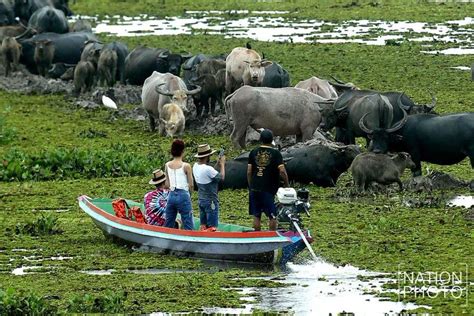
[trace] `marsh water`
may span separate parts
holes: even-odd
[[[402,41],[427,42],[425,53],[433,54],[474,54],[474,31],[472,27],[474,23],[474,18],[468,17],[462,20],[455,20],[442,23],[435,23],[400,21],[362,20],[349,20],[336,23],[322,20],[287,18],[283,16],[273,16],[283,12],[263,11],[250,12],[251,16],[239,16],[249,12],[199,11],[188,11],[182,16],[160,18],[144,15],[134,17],[118,16],[106,17],[102,19],[84,16],[78,18],[91,20],[95,25],[94,32],[122,36],[167,35],[194,34],[220,35],[227,37],[248,38],[260,41],[267,41],[301,43],[360,43],[370,45],[397,45]],[[449,48],[441,51],[430,50],[430,42],[456,43],[456,47]]]

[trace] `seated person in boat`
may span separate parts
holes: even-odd
[[[218,189],[219,181],[224,180],[225,174],[225,157],[223,154],[219,156],[218,160],[214,168],[208,165],[210,158],[216,151],[211,149],[208,144],[198,145],[197,153],[194,157],[198,159],[198,162],[193,165],[193,175],[198,188],[198,203],[200,214],[200,230],[212,231],[216,231],[218,224],[219,205],[218,194]],[[220,172],[216,170],[217,168]]]
[[[167,205],[167,201],[169,193],[169,190],[165,188],[166,174],[160,169],[153,171],[153,177],[148,183],[156,186],[155,190],[146,193],[144,197],[145,215],[148,224],[160,226],[163,226],[165,222],[165,210]]]

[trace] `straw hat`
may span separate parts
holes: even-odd
[[[153,171],[153,177],[149,182],[149,184],[155,184],[153,185],[159,184],[165,181],[166,180],[166,176],[164,172],[160,169],[156,169],[158,170]]]
[[[215,153],[217,151],[215,150],[211,150],[210,146],[207,144],[203,144],[198,146],[198,153],[193,157],[198,158],[203,158],[211,155]]]

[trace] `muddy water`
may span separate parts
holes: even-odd
[[[457,196],[447,202],[447,205],[450,206],[458,206],[468,208],[474,207],[474,196],[464,196],[460,195],[462,196]]]
[[[249,14],[253,16],[241,16],[230,19],[228,12],[216,11],[189,11],[183,16],[175,17],[157,18],[144,15],[133,17],[122,17],[116,16],[99,20],[94,17],[80,17],[92,20],[96,23],[95,32],[100,33],[106,33],[119,36],[160,35],[197,34],[207,34],[222,35],[226,37],[249,38],[262,41],[269,41],[303,43],[363,43],[369,45],[384,45],[391,41],[410,40],[408,41],[459,43],[461,47],[433,53],[450,54],[474,54],[473,40],[474,32],[470,27],[474,22],[474,18],[468,17],[462,20],[448,21],[444,23],[432,24],[423,22],[366,20],[351,20],[337,23],[312,19],[304,20],[283,17],[285,13],[265,12],[235,12],[235,14]],[[278,13],[283,16],[271,16]]]

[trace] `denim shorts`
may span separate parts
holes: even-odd
[[[276,207],[274,201],[274,196],[272,193],[260,191],[249,191],[249,214],[254,216],[260,218],[262,213],[266,214],[269,219],[273,219],[276,218],[276,214],[277,212]]]
[[[180,214],[184,230],[194,230],[194,223],[192,213],[192,206],[191,202],[190,193],[186,190],[176,189],[170,192],[168,196],[168,200],[165,212],[165,227],[174,228],[175,226],[175,221],[178,213]]]
[[[219,205],[218,201],[204,200],[199,200],[198,202],[200,213],[200,223],[201,225],[205,225],[208,227],[218,227],[218,221]]]

